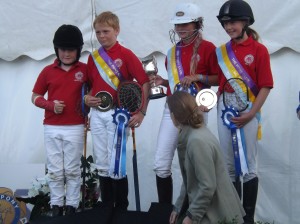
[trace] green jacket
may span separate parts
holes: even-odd
[[[223,159],[223,156],[218,141],[206,126],[196,129],[189,126],[184,126],[180,132],[177,146],[179,162],[183,179],[183,183],[180,195],[175,204],[176,211],[182,210],[182,207],[185,196],[187,195],[188,203],[186,207],[180,220],[187,215],[193,220],[193,224],[216,224],[220,221],[226,220],[229,221],[236,219],[237,223],[243,223],[243,217],[245,214],[239,198],[227,172]]]

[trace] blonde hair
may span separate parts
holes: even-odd
[[[196,29],[198,29],[198,33],[199,32],[196,38],[195,43],[193,47],[193,52],[190,63],[190,75],[196,75],[196,71],[198,62],[198,51],[200,44],[201,43],[203,39],[202,36],[202,32],[201,34],[200,30],[203,30],[203,17],[199,17],[199,21],[194,23],[196,24]]]
[[[202,113],[196,103],[195,98],[188,93],[183,91],[176,91],[175,93],[167,98],[167,102],[171,113],[173,114],[175,119],[182,125],[188,125],[194,128],[198,128],[202,126],[204,122],[203,114]]]
[[[120,29],[119,20],[118,16],[110,11],[107,11],[103,12],[96,17],[93,23],[93,27],[95,28],[95,25],[99,23],[107,25],[111,27],[115,30],[119,30]]]

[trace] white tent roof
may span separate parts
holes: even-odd
[[[0,10],[0,34],[1,38],[0,49],[0,58],[9,61],[13,60],[22,55],[25,55],[36,60],[40,60],[53,54],[52,41],[55,30],[62,24],[73,24],[78,26],[83,32],[85,41],[84,50],[90,51],[97,43],[93,35],[92,24],[95,15],[105,10],[110,10],[114,12],[119,16],[121,23],[121,32],[119,38],[123,44],[130,48],[140,57],[144,57],[156,51],[165,53],[170,46],[168,31],[172,26],[168,23],[173,9],[177,1],[165,0],[138,1],[134,0],[121,1],[115,0],[93,0],[89,1],[81,0],[74,1],[68,0],[54,0],[50,2],[44,2],[37,0],[24,1],[22,0],[2,0]],[[271,54],[285,47],[293,49],[295,51],[300,52],[300,32],[297,32],[300,26],[300,1],[296,0],[283,1],[275,0],[262,1],[254,0],[249,0],[255,16],[255,22],[253,26],[263,38],[263,42],[268,48]],[[204,20],[204,34],[207,39],[218,45],[222,43],[228,39],[216,17],[218,14],[220,6],[225,2],[224,0],[204,1],[196,1],[192,1],[200,6]]]

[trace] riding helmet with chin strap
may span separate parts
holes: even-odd
[[[219,11],[219,15],[217,17],[220,23],[224,26],[224,22],[227,21],[246,21],[248,22],[247,26],[249,26],[253,24],[255,20],[254,19],[253,13],[251,8],[249,4],[246,2],[242,0],[229,0],[223,4]]]
[[[63,24],[65,25],[60,26],[55,33],[53,41],[55,52],[57,56],[58,60],[59,59],[58,52],[58,48],[65,49],[76,49],[77,51],[77,58],[76,62],[78,61],[80,57],[83,44],[84,44],[82,34],[80,30],[77,26]]]
[[[251,8],[249,4],[246,2],[242,0],[229,0],[223,4],[219,11],[219,15],[217,17],[219,21],[223,27],[224,29],[224,22],[229,21],[246,21],[246,23],[243,28],[241,34],[236,38],[234,39],[242,39],[244,36],[245,32],[247,32],[249,26],[253,24],[255,20],[254,19],[253,13]]]
[[[191,35],[194,36],[197,34],[199,30],[202,30],[203,26],[203,17],[200,16],[201,14],[200,8],[196,4],[190,3],[180,3],[178,4],[177,4],[173,12],[173,14],[171,18],[170,23],[175,25],[191,23],[195,23],[196,26],[193,34]],[[169,31],[170,38],[172,43],[176,44],[175,35],[176,32],[173,29]]]
[[[198,22],[200,18],[200,11],[199,7],[195,4],[191,3],[178,3],[180,4],[176,5],[173,15],[170,21],[170,23],[175,24],[181,24],[193,22]]]

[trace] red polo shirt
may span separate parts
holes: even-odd
[[[44,124],[53,125],[75,125],[84,123],[84,118],[81,111],[81,89],[84,82],[86,82],[86,77],[87,69],[86,64],[79,62],[73,65],[69,71],[65,71],[58,66],[58,60],[56,59],[54,63],[45,67],[39,75],[32,91],[37,94],[44,95],[48,92],[48,100],[51,101],[57,100],[64,101],[65,107],[62,114],[56,114],[51,111],[45,110]]]
[[[273,81],[270,63],[270,57],[267,48],[263,45],[257,41],[256,41],[250,36],[247,40],[243,42],[238,44],[231,40],[232,49],[236,57],[245,70],[250,76],[256,84],[259,91],[263,87],[273,88]],[[219,92],[222,92],[226,79],[221,69],[219,68],[218,76],[219,80]]]
[[[126,80],[131,81],[134,79],[141,85],[150,81],[144,70],[141,62],[134,53],[130,50],[122,46],[117,42],[111,49],[105,51],[108,55],[115,63],[118,67],[125,81]],[[92,88],[92,95],[94,96],[100,91],[108,91],[113,97],[116,101],[117,92],[104,81],[100,75],[97,68],[91,55],[90,55],[88,59],[88,79]]]

